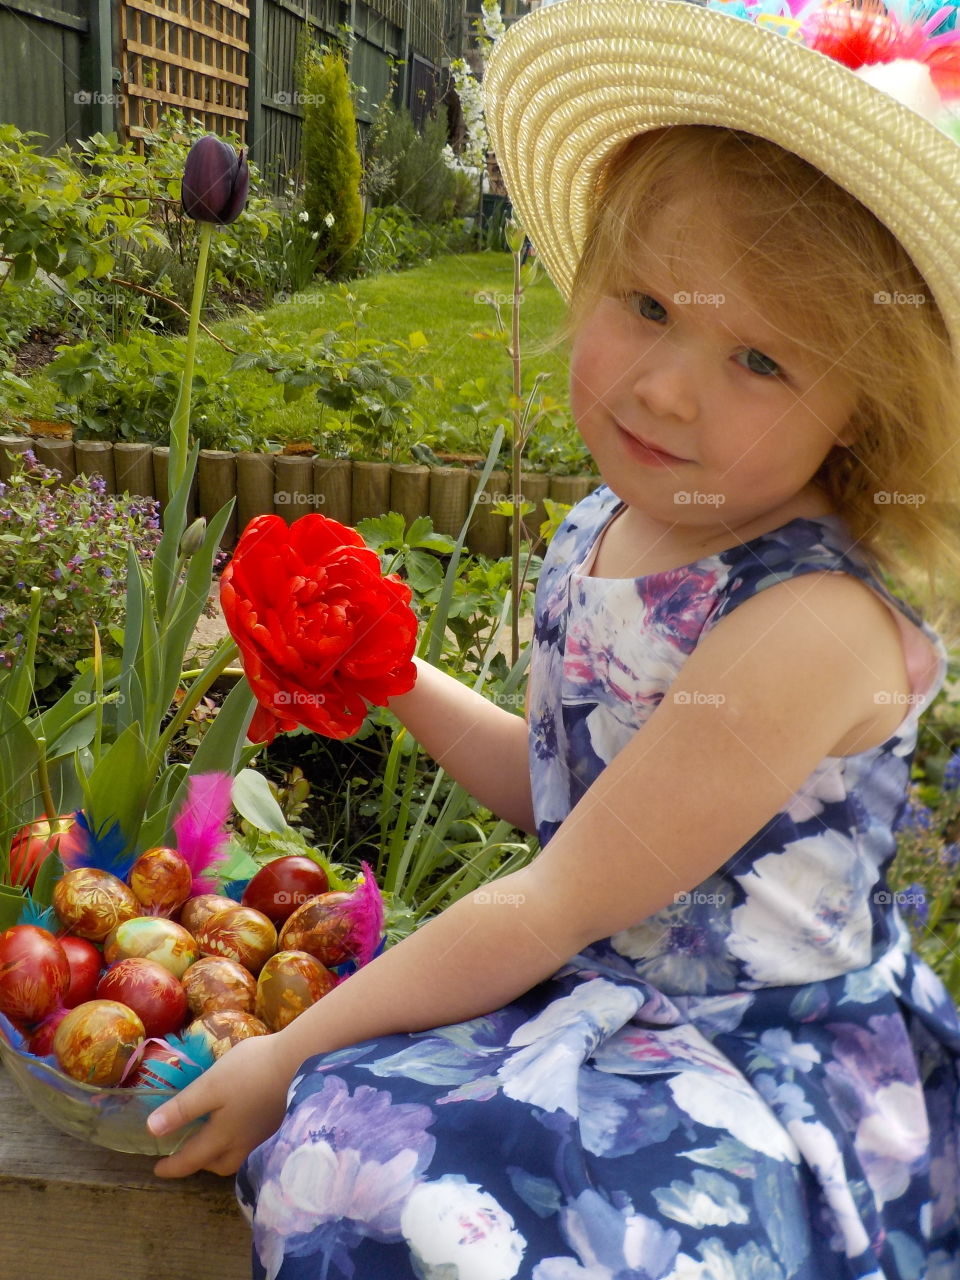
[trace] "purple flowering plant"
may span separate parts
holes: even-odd
[[[78,659],[94,653],[93,624],[97,626],[105,655],[119,654],[125,608],[128,551],[131,547],[142,562],[149,564],[160,538],[156,499],[107,495],[100,475],[62,483],[59,474],[41,465],[29,450],[18,463],[8,484],[0,484],[0,621],[0,667],[10,669],[27,629],[31,587],[40,587],[41,599],[34,686],[38,692],[76,676]]]

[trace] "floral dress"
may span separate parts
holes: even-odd
[[[913,692],[898,730],[881,745],[852,756],[825,758],[780,812],[714,874],[657,914],[590,947],[523,997],[488,1016],[422,1033],[388,1036],[306,1061],[291,1085],[285,1121],[240,1169],[237,1189],[254,1231],[254,1275],[287,1280],[802,1280],[956,1280],[960,1275],[960,1019],[941,982],[915,955],[885,875],[895,850],[893,827],[903,809],[919,714],[944,680],[946,660],[941,640],[879,581],[837,517],[804,518],[685,567],[636,579],[597,579],[586,572],[599,536],[621,504],[605,486],[574,508],[550,546],[538,588],[530,684],[530,763],[538,831],[544,844],[590,784],[655,708],[702,635],[744,601],[771,584],[824,569],[854,574],[876,589],[899,621]]]

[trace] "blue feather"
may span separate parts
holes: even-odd
[[[42,908],[35,902],[28,891],[25,896],[24,904],[16,923],[36,926],[53,933],[59,927],[59,923],[52,907]]]
[[[248,879],[235,880],[227,882],[221,888],[220,893],[238,902],[240,901],[245,890],[250,881],[249,877]]]
[[[70,859],[71,868],[88,867],[103,870],[124,881],[139,855],[135,852],[124,855],[127,842],[118,822],[103,827],[99,832],[94,832],[82,809],[75,814],[81,842],[80,850]]]

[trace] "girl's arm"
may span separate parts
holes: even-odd
[[[505,1004],[547,977],[590,942],[640,921],[694,887],[744,845],[784,804],[838,740],[865,722],[890,665],[891,623],[884,606],[854,580],[840,575],[819,575],[769,588],[738,608],[701,642],[648,722],[606,768],[538,857],[527,867],[462,900],[350,978],[278,1034],[242,1042],[193,1084],[155,1113],[172,1130],[201,1115],[211,1118],[180,1152],[157,1165],[160,1176],[181,1176],[204,1167],[223,1174],[234,1171],[249,1151],[272,1133],[282,1119],[286,1089],[303,1059],[395,1032],[415,1032],[479,1016]]]
[[[529,770],[527,724],[523,717],[501,708],[427,662],[417,658],[418,679],[411,692],[392,698],[387,705],[431,756],[487,808],[516,827],[527,832],[535,832]]]

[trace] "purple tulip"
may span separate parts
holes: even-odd
[[[244,150],[238,154],[233,148],[214,134],[207,134],[192,145],[187,157],[182,182],[182,206],[187,216],[195,220],[220,224],[231,223],[238,217],[246,202],[249,186],[249,172]]]

